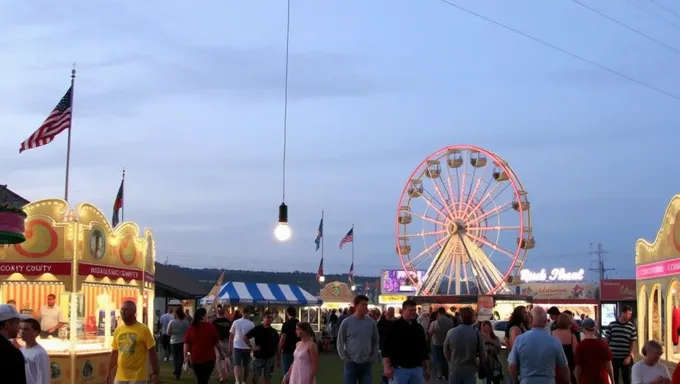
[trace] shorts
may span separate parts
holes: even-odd
[[[262,377],[266,379],[271,379],[273,373],[276,360],[275,356],[270,358],[262,359],[257,358],[253,359],[252,364],[252,373],[253,377]]]
[[[236,366],[247,367],[249,364],[251,359],[250,356],[250,349],[234,348],[232,352],[233,365]]]

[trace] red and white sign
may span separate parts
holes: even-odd
[[[636,279],[648,279],[660,277],[671,276],[680,274],[680,258],[676,258],[674,259],[648,264],[638,266],[636,269]]]
[[[600,298],[604,301],[633,301],[637,299],[636,292],[636,279],[613,279],[611,280],[601,280],[600,285]]]
[[[54,275],[72,275],[72,266],[71,262],[2,262],[0,265],[0,275],[4,276],[19,273],[25,276],[39,276],[45,273],[50,273]]]
[[[98,278],[108,277],[114,279],[122,278],[125,280],[141,280],[144,276],[142,270],[137,270],[115,267],[84,263],[80,263],[78,266],[78,271],[79,275],[85,275],[83,276],[91,275]]]

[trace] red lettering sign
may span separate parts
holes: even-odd
[[[636,279],[613,279],[611,280],[602,280],[600,283],[600,299],[603,301],[633,301],[637,299],[636,292]]]
[[[11,275],[15,273],[19,273],[25,276],[39,276],[46,273],[50,273],[54,275],[59,275],[63,276],[72,274],[72,266],[71,262],[0,262],[0,275],[4,276]]]
[[[84,276],[91,275],[98,278],[107,277],[114,279],[122,278],[125,280],[140,280],[144,277],[142,271],[116,267],[106,266],[84,263],[80,263],[78,266],[78,274]]]

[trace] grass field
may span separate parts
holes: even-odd
[[[343,384],[343,365],[336,353],[326,352],[320,355],[319,360],[320,365],[316,380],[317,384]],[[176,380],[172,374],[172,362],[161,362],[161,383],[195,383],[195,379],[192,372],[183,373],[182,380]],[[373,383],[380,383],[380,377],[381,367],[377,364],[374,365],[373,374],[374,378]],[[276,368],[272,383],[277,384],[281,383],[282,377],[280,368]],[[507,361],[507,352],[504,351],[501,360],[503,362]],[[216,370],[213,379],[210,383],[218,383]],[[442,384],[445,382],[438,382],[434,379],[431,384]],[[676,367],[668,365],[671,372]],[[234,384],[233,378],[228,383]]]

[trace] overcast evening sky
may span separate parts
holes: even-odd
[[[526,266],[535,269],[563,266],[569,269],[592,267],[589,243],[602,242],[608,254],[609,277],[633,277],[635,239],[654,238],[671,195],[678,193],[680,101],[486,22],[437,0],[324,0],[292,0],[287,194],[293,237],[289,243],[277,243],[272,234],[281,200],[281,170],[286,11],[286,1],[122,2],[10,2],[4,0],[0,20],[0,182],[30,200],[63,196],[66,133],[47,146],[18,154],[19,144],[37,128],[68,88],[72,63],[77,62],[72,149],[71,202],[91,201],[110,216],[122,169],[126,167],[125,218],[155,231],[158,259],[185,266],[316,272],[319,256],[313,242],[322,208],[325,212],[325,272],[347,272],[351,250],[338,251],[337,243],[354,222],[356,226],[356,275],[376,275],[380,269],[398,266],[393,229],[399,196],[413,169],[429,154],[446,145],[464,143],[482,146],[504,157],[522,179],[531,200],[536,248],[528,255]],[[680,14],[680,6],[669,0],[585,1],[587,5],[677,50],[664,47],[567,0],[540,1],[460,0],[458,4],[573,53],[680,97],[680,18],[658,4]]]

